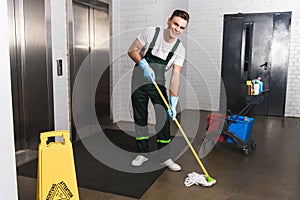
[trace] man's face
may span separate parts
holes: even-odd
[[[168,29],[170,29],[170,36],[173,37],[177,37],[184,31],[187,26],[187,21],[180,17],[176,16],[174,16],[172,20],[169,17],[168,22]]]

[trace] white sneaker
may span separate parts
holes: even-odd
[[[170,170],[175,171],[180,171],[181,170],[181,166],[176,163],[171,159],[170,159],[166,160],[166,161],[162,163],[162,165],[167,166]]]
[[[138,155],[131,163],[132,166],[140,166],[149,159],[141,155]]]

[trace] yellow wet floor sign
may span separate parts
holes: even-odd
[[[44,132],[40,134],[40,142],[38,150],[38,163],[37,186],[37,200],[79,200],[78,190],[77,183],[76,174],[73,155],[72,144],[70,140],[70,135],[69,131],[65,130],[57,131]],[[57,136],[62,136],[64,142],[48,142],[48,139]]]

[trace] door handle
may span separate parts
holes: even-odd
[[[266,70],[272,65],[268,62],[265,62],[265,63],[259,66],[260,67],[264,67],[264,70]]]

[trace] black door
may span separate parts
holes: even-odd
[[[285,115],[284,114],[286,87],[286,80],[288,60],[289,36],[291,13],[286,13],[271,13],[249,14],[244,14],[224,15],[224,22],[223,48],[222,61],[222,77],[226,91],[227,103],[227,107],[235,113],[239,113],[249,102],[249,96],[247,96],[246,81],[255,79],[261,77],[264,84],[264,88],[270,89],[269,95],[265,95],[264,101],[254,105],[250,111],[251,114],[281,116]]]

